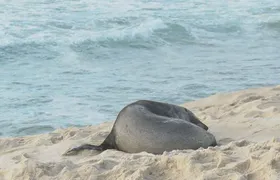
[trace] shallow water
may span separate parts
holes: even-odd
[[[211,95],[218,92],[225,92],[248,88],[279,84],[280,70],[280,1],[271,0],[251,1],[224,0],[220,1],[204,1],[200,0],[190,1],[168,0],[162,1],[112,0],[108,2],[90,0],[73,1],[49,0],[29,0],[15,1],[0,1],[0,128],[0,136],[15,136],[48,132],[60,127],[91,125],[114,119],[123,106],[138,99],[149,99],[177,104]]]

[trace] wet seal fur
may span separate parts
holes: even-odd
[[[208,127],[204,124],[189,110],[183,107],[175,105],[160,102],[145,100],[139,100],[124,107],[119,113],[110,133],[101,145],[97,146],[98,145],[85,144],[69,150],[63,155],[71,155],[76,154],[80,151],[85,150],[92,150],[103,151],[109,149],[115,149],[129,153],[136,153],[144,151],[155,154],[161,154],[166,151],[189,149],[207,148],[208,147],[217,145],[215,137],[211,133],[207,132]]]

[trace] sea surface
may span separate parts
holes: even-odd
[[[106,1],[100,0],[0,0],[0,136],[18,136],[50,132],[57,128],[62,128],[73,126],[95,125],[105,121],[113,121],[121,109],[127,104],[139,99],[148,99],[178,104],[204,97],[217,93],[280,84],[280,0],[274,0],[183,0],[110,0]]]

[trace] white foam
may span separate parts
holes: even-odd
[[[130,41],[136,38],[147,39],[151,37],[153,35],[154,31],[167,28],[167,26],[161,19],[149,18],[145,20],[145,21],[129,27],[123,28],[114,28],[104,31],[95,32],[87,31],[84,30],[76,31],[73,35],[71,39],[74,39],[74,43],[78,43],[89,39],[93,41],[105,41],[109,40],[118,41],[124,41],[122,40]]]
[[[127,28],[120,30],[114,30],[110,32],[107,36],[107,38],[113,39],[116,40],[123,40],[127,38],[128,39],[133,39],[137,37],[144,38],[148,38],[152,35],[155,30],[163,29],[167,28],[167,27],[161,19],[147,19],[147,20],[139,24],[132,27]]]

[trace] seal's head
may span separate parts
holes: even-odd
[[[189,110],[185,108],[185,111],[189,114],[190,118],[190,120],[189,118],[190,122],[206,130],[207,131],[208,130],[208,126],[207,126],[199,120],[200,119],[193,114],[195,113],[193,113]]]

